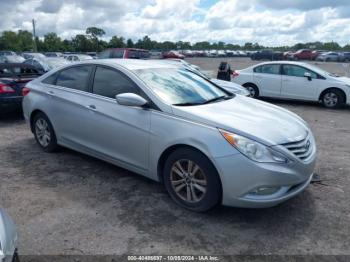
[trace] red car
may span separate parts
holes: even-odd
[[[163,53],[163,58],[184,59],[185,57],[185,56],[176,51],[171,51]]]
[[[143,59],[148,58],[150,57],[150,53],[149,50],[132,48],[111,48],[106,50],[105,50],[98,54],[98,58],[102,58],[100,59],[107,58],[121,58],[128,59],[126,58],[133,59]]]
[[[289,55],[289,59],[292,60],[311,60],[312,58],[312,51],[308,49],[301,49],[296,52]]]

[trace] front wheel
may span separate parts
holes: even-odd
[[[251,84],[244,84],[243,87],[245,87],[249,93],[250,94],[249,97],[256,98],[260,97],[259,96],[259,91],[257,87],[255,85]]]
[[[324,106],[328,108],[337,108],[343,105],[345,100],[343,93],[338,90],[331,89],[331,90],[326,91],[323,95],[321,100]]]
[[[42,113],[39,113],[34,116],[32,124],[35,138],[40,147],[46,152],[52,152],[56,150],[58,148],[56,136],[53,128],[51,123],[46,115]]]
[[[170,155],[166,161],[163,172],[163,176],[166,189],[173,200],[178,204],[190,210],[198,212],[204,212],[209,210],[216,206],[221,201],[221,183],[217,171],[209,159],[201,153],[195,150],[186,148],[182,148],[175,151]]]

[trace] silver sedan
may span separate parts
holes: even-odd
[[[0,261],[3,262],[16,262],[20,260],[18,260],[17,249],[17,233],[16,228],[12,220],[8,214],[1,208],[0,209]]]
[[[117,165],[152,179],[163,183],[172,199],[180,205],[194,211],[206,211],[221,203],[231,206],[257,208],[274,206],[302,192],[310,183],[314,169],[316,154],[316,145],[312,132],[301,118],[291,112],[270,104],[230,93],[190,70],[155,61],[120,59],[86,61],[54,70],[29,83],[24,90],[23,108],[25,117],[40,147],[47,152],[54,152],[59,145],[73,149]]]

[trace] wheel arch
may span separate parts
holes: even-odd
[[[212,164],[218,173],[219,174],[219,172],[217,168],[209,156],[201,150],[194,146],[186,144],[175,144],[168,147],[163,151],[158,159],[157,166],[157,175],[160,182],[163,183],[163,176],[162,174],[166,160],[170,155],[174,151],[179,149],[182,148],[194,150],[205,156]],[[221,184],[221,180],[220,175],[219,176],[220,182]]]
[[[322,98],[326,92],[332,90],[336,90],[342,93],[344,97],[344,103],[347,103],[347,98],[346,94],[341,88],[335,87],[331,87],[327,88],[321,92],[321,94],[319,96],[319,101],[323,100],[322,99]]]

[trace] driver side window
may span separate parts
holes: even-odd
[[[139,95],[138,88],[134,82],[122,73],[117,71],[117,70],[99,66],[97,66],[94,79],[93,86],[93,93],[110,98],[115,98],[116,95],[123,93],[135,93]]]

